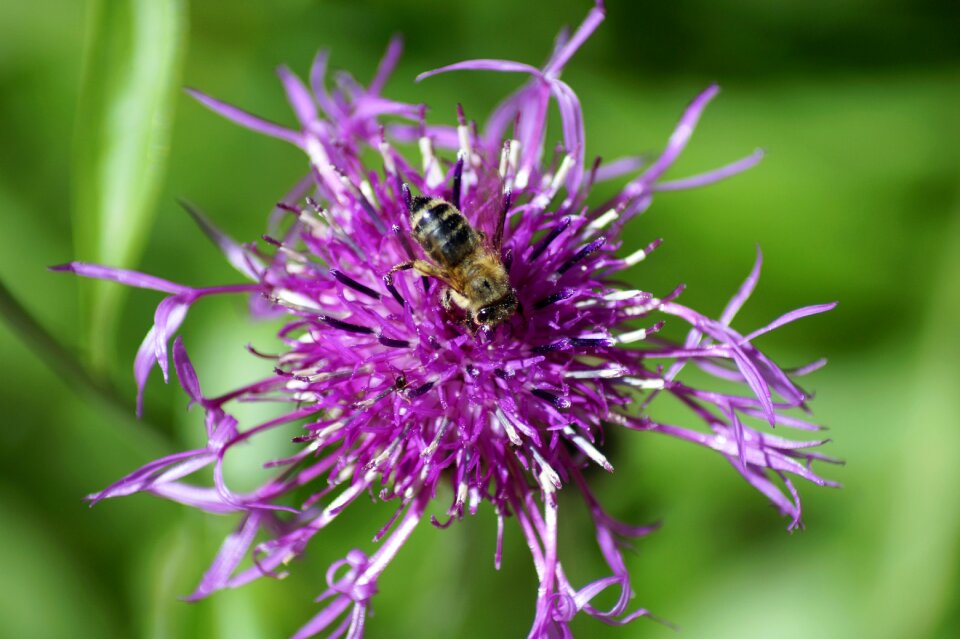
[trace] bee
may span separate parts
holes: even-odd
[[[500,256],[500,246],[487,246],[485,234],[474,229],[455,205],[442,199],[417,196],[409,200],[410,227],[414,238],[433,262],[415,259],[394,266],[389,273],[412,269],[425,276],[434,278],[446,284],[441,300],[445,309],[451,310],[455,307],[464,312],[467,321],[477,325],[492,328],[510,319],[518,309],[518,300]],[[497,245],[502,235],[498,230]]]

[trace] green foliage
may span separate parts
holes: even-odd
[[[97,0],[89,3],[82,86],[74,138],[74,158],[72,172],[74,233],[78,259],[131,268],[138,263],[155,215],[155,206],[169,154],[169,140],[175,96],[179,89],[181,63],[185,47],[185,8],[183,0]],[[85,312],[90,352],[97,367],[105,367],[113,353],[112,344],[123,288],[96,283],[87,289],[89,298]]]

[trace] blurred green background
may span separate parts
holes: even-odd
[[[705,170],[764,147],[768,157],[750,173],[701,191],[664,194],[628,230],[629,245],[667,238],[655,258],[633,269],[637,285],[662,293],[685,281],[687,304],[716,315],[750,268],[757,242],[767,255],[761,286],[734,326],[749,330],[795,306],[839,299],[838,310],[765,336],[761,346],[788,367],[825,354],[832,364],[809,379],[817,417],[832,428],[829,451],[849,464],[821,470],[845,485],[840,492],[804,485],[806,531],[790,535],[772,508],[716,454],[651,434],[615,434],[606,450],[618,472],[592,477],[611,512],[634,522],[662,520],[665,526],[628,556],[639,604],[678,624],[687,638],[959,637],[960,417],[960,49],[958,4],[949,0],[683,1],[654,3],[609,0],[607,20],[563,75],[578,92],[586,115],[588,154],[612,158],[661,148],[686,102],[712,80],[724,86],[672,176]],[[299,150],[229,125],[178,90],[189,84],[280,122],[293,123],[272,68],[286,62],[303,75],[317,47],[331,48],[333,66],[369,79],[391,33],[404,33],[407,47],[387,94],[407,101],[431,103],[434,120],[452,120],[456,101],[478,118],[518,81],[488,74],[453,75],[413,84],[417,72],[473,56],[542,62],[561,24],[577,25],[589,8],[589,0],[440,2],[392,1],[34,0],[0,7],[0,229],[0,278],[31,315],[102,382],[93,384],[3,300],[0,468],[0,637],[283,637],[312,616],[326,566],[354,546],[364,548],[394,506],[361,503],[320,536],[286,581],[267,580],[190,605],[177,600],[194,587],[232,523],[142,495],[87,508],[81,499],[152,458],[198,443],[201,427],[179,390],[150,377],[144,421],[106,398],[115,385],[125,403],[133,399],[132,359],[161,296],[49,273],[44,268],[82,255],[196,285],[240,281],[174,202],[179,196],[195,202],[234,237],[251,240],[264,231],[266,213],[306,168]],[[423,525],[381,581],[368,637],[523,637],[533,616],[535,575],[518,531],[508,527],[502,571],[493,571],[495,519],[486,511],[443,532]],[[268,343],[273,327],[248,323],[241,300],[204,301],[193,309],[182,333],[209,394],[258,377],[262,363],[243,351],[246,342]],[[576,584],[599,576],[603,568],[584,509],[573,498],[561,500],[561,556]],[[573,630],[581,637],[673,637],[673,631],[642,619],[623,630],[578,618]]]

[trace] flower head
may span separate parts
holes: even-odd
[[[701,114],[718,89],[712,85],[690,103],[662,153],[647,167],[631,160],[587,166],[583,120],[578,99],[559,73],[605,16],[599,1],[573,36],[561,38],[544,68],[497,60],[472,60],[422,74],[419,79],[454,70],[488,70],[526,75],[529,81],[499,105],[481,129],[460,110],[455,126],[427,123],[423,107],[395,102],[379,95],[401,49],[395,40],[368,88],[341,74],[333,92],[324,87],[326,55],[316,56],[308,88],[285,67],[278,71],[300,126],[291,130],[194,91],[202,104],[245,127],[296,144],[310,157],[310,172],[298,189],[279,204],[273,232],[260,246],[237,244],[187,207],[249,284],[195,289],[138,273],[73,262],[59,269],[167,293],[135,360],[135,377],[141,390],[154,363],[168,376],[168,346],[194,301],[217,294],[251,294],[253,314],[281,319],[282,352],[273,356],[250,350],[263,360],[264,378],[220,397],[206,397],[180,337],[172,342],[173,369],[190,400],[206,412],[207,445],[150,463],[90,498],[96,500],[144,491],[215,513],[243,514],[192,596],[197,598],[277,572],[361,494],[369,493],[392,505],[372,556],[354,549],[329,569],[323,610],[296,634],[359,637],[380,576],[435,500],[451,494],[446,520],[430,519],[439,528],[483,507],[493,508],[500,522],[494,562],[499,566],[504,519],[516,519],[529,546],[540,582],[531,637],[569,636],[568,623],[579,611],[616,625],[648,613],[628,606],[633,593],[620,551],[627,538],[646,535],[653,527],[628,525],[610,518],[591,491],[582,471],[590,463],[614,472],[603,451],[604,431],[613,428],[665,434],[715,449],[798,526],[802,508],[791,476],[831,486],[810,468],[821,440],[795,441],[760,431],[751,422],[816,431],[818,426],[786,413],[808,399],[792,379],[820,365],[786,373],[753,345],[754,338],[800,317],[831,309],[831,304],[801,308],[745,335],[730,326],[758,280],[760,261],[717,321],[679,303],[682,287],[665,294],[623,288],[620,273],[644,259],[658,246],[622,247],[619,238],[624,224],[648,207],[655,193],[704,185],[749,168],[761,158],[758,153],[706,174],[673,181],[660,179],[684,148]],[[441,198],[457,206],[507,272],[519,305],[498,321],[471,323],[443,302],[447,284],[395,266],[424,257],[410,231],[412,197]],[[579,491],[592,513],[598,544],[612,574],[577,586],[565,576],[557,549],[558,491]],[[236,445],[288,424],[303,426],[289,458],[264,461],[277,472],[273,479],[249,493],[234,492],[224,479],[223,459]],[[671,393],[705,425],[701,431],[658,422],[630,405],[645,405],[659,393]],[[229,411],[234,401],[283,401],[291,408],[272,420],[242,427]],[[687,362],[717,379],[746,386],[743,394],[691,387],[677,378]],[[587,204],[591,186],[630,172],[636,173],[609,203]],[[560,110],[563,143],[557,150],[544,147],[550,103]],[[671,319],[691,326],[684,344],[672,344],[656,334]],[[609,587],[620,590],[616,604],[603,611],[590,602]],[[395,148],[416,141],[422,163],[413,166]],[[212,465],[214,485],[191,484],[187,476]],[[405,121],[382,124],[383,116],[396,116]],[[371,149],[383,162],[365,163]]]

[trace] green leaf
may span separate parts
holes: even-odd
[[[73,168],[73,216],[76,248],[79,259],[120,267],[134,267],[139,260],[155,211],[155,204],[167,162],[171,122],[185,44],[186,0],[92,0],[89,11],[82,86],[76,129]],[[101,282],[82,287],[89,349],[99,369],[109,360],[116,318],[124,293],[124,288]]]
[[[879,539],[877,560],[872,566],[870,609],[878,612],[870,617],[874,626],[866,636],[889,638],[908,636],[933,636],[937,628],[956,608],[955,584],[959,574],[957,560],[960,553],[960,502],[956,498],[956,487],[960,482],[960,467],[956,462],[956,452],[960,447],[960,431],[956,423],[960,407],[960,371],[956,364],[960,357],[960,343],[956,338],[956,319],[960,313],[960,289],[956,284],[960,271],[960,205],[958,201],[951,225],[945,225],[948,242],[941,258],[926,319],[916,323],[922,331],[915,370],[905,369],[902,381],[902,414],[892,414],[889,433],[899,438],[898,456],[886,466],[894,481],[883,502],[886,508],[876,532]]]
[[[105,580],[91,573],[89,559],[70,552],[70,544],[63,543],[70,535],[57,527],[62,522],[61,513],[51,514],[30,497],[18,491],[17,486],[0,482],[0,501],[5,515],[0,520],[0,544],[7,550],[0,576],[0,614],[3,637],[96,637],[106,639],[123,636],[116,601],[105,588]]]

